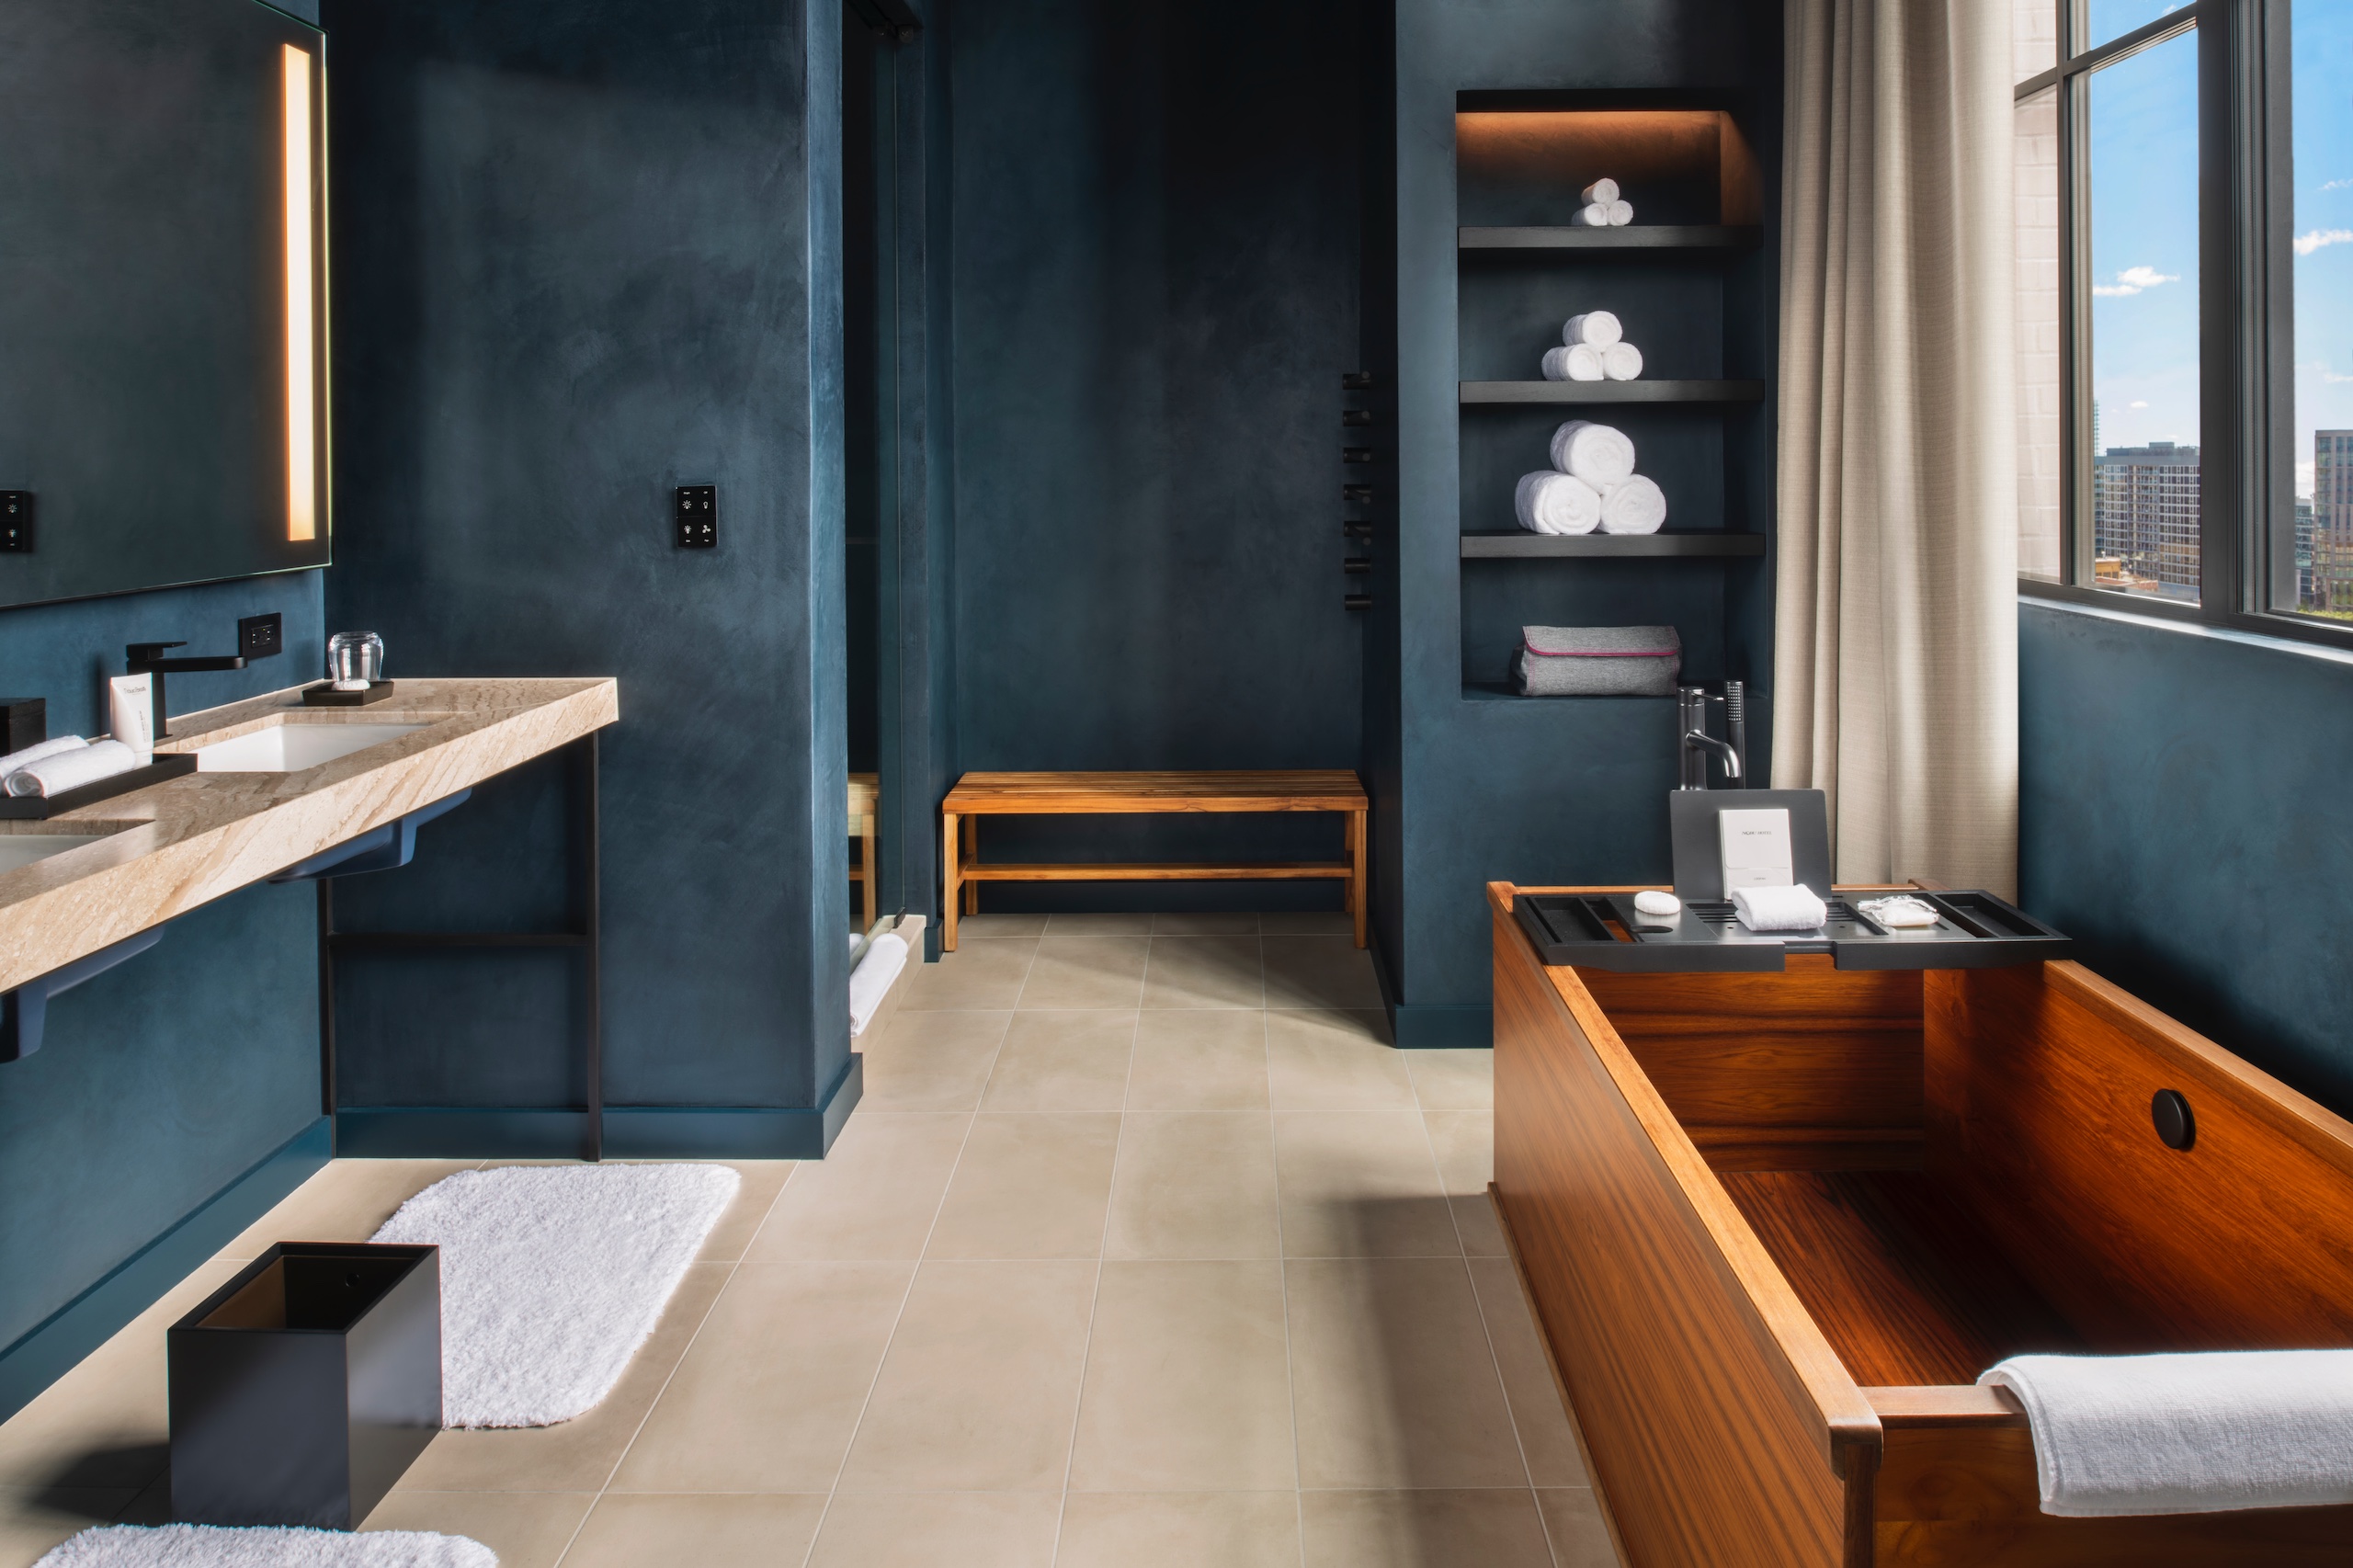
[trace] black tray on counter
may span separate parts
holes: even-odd
[[[192,754],[157,756],[151,764],[100,779],[53,797],[26,797],[0,796],[0,820],[41,820],[197,771],[197,757]]]
[[[1631,894],[1516,894],[1513,911],[1545,964],[1637,972],[1711,971],[1779,972],[1789,953],[1829,953],[1841,970],[1913,970],[1995,967],[2064,958],[2071,939],[1988,892],[1913,892],[1911,895],[1935,907],[1940,918],[1933,926],[1902,929],[1881,926],[1839,894],[1827,900],[1829,919],[1813,932],[1754,933],[1742,926],[1729,901],[1688,901],[1669,924],[1637,915]]]

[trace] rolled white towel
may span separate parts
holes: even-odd
[[[1573,474],[1603,494],[1611,486],[1621,483],[1632,475],[1636,460],[1634,445],[1620,430],[1580,419],[1561,424],[1552,437],[1550,452],[1554,469]]]
[[[1583,205],[1571,216],[1570,226],[1597,228],[1609,226],[1610,205],[1607,203],[1595,202]]]
[[[1544,380],[1559,381],[1597,381],[1605,379],[1606,369],[1605,351],[1586,343],[1550,348],[1540,362]]]
[[[1637,473],[1602,492],[1600,503],[1600,528],[1606,533],[1624,535],[1648,534],[1659,531],[1666,518],[1667,509],[1664,494],[1654,482]]]
[[[1819,929],[1828,916],[1824,901],[1802,884],[1790,887],[1747,887],[1732,889],[1730,896],[1742,925],[1756,932]]]
[[[105,740],[51,756],[12,772],[6,778],[6,792],[13,797],[52,797],[141,766],[137,753],[119,741]]]
[[[1603,311],[1595,311],[1574,315],[1564,324],[1562,335],[1563,343],[1567,346],[1586,345],[1601,349],[1622,339],[1622,324],[1613,312]]]
[[[1633,209],[1630,202],[1620,199],[1614,199],[1607,203],[1607,223],[1610,226],[1624,226],[1632,223]]]
[[[1640,350],[1631,344],[1620,341],[1610,345],[1600,351],[1603,374],[1608,380],[1623,381],[1639,379],[1644,364]]]
[[[1602,519],[1602,498],[1598,493],[1579,479],[1550,469],[1525,474],[1517,486],[1515,501],[1517,517],[1522,528],[1532,532],[1555,535],[1579,535],[1592,532]]]
[[[1604,177],[1585,187],[1580,194],[1580,201],[1588,204],[1607,204],[1618,200],[1620,193],[1619,184],[1613,179]]]
[[[0,779],[17,769],[47,757],[85,748],[89,743],[80,735],[67,735],[48,739],[0,756]]]

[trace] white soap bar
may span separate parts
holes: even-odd
[[[1909,895],[1896,895],[1861,903],[1858,907],[1871,919],[1884,926],[1892,928],[1924,928],[1936,925],[1939,917],[1933,906]]]
[[[1637,913],[1646,916],[1671,918],[1678,915],[1682,906],[1678,898],[1668,892],[1651,890],[1636,892],[1633,902]]]
[[[1719,813],[1721,852],[1725,893],[1741,887],[1786,887],[1795,883],[1789,812],[1786,808],[1724,810]]]

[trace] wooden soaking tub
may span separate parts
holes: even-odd
[[[1543,966],[1510,911],[1518,889],[1495,883],[1495,1199],[1629,1561],[1639,1568],[2353,1562],[2353,1506],[2098,1520],[2041,1515],[2028,1423],[2008,1395],[1973,1386],[1982,1369],[2023,1351],[2136,1352],[2353,1346],[2353,1126],[2071,961],[1965,971],[1840,971],[1828,955],[1791,955],[1782,973],[1631,973]],[[2165,1088],[2188,1097],[2196,1132],[2188,1150],[2170,1148],[2153,1127],[2152,1096]]]

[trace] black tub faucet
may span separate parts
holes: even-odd
[[[1742,682],[1726,681],[1723,694],[1712,696],[1696,685],[1677,687],[1679,790],[1707,790],[1707,755],[1711,752],[1721,760],[1728,786],[1746,789],[1745,687]],[[1725,704],[1730,741],[1718,739],[1707,732],[1707,704],[1712,700]]]
[[[168,736],[165,677],[166,674],[228,671],[244,668],[251,661],[282,653],[282,616],[278,611],[241,619],[238,622],[238,652],[232,655],[165,658],[165,650],[187,645],[184,642],[142,642],[126,645],[126,666],[128,674],[151,673],[154,677],[152,683],[153,737],[159,741]]]

